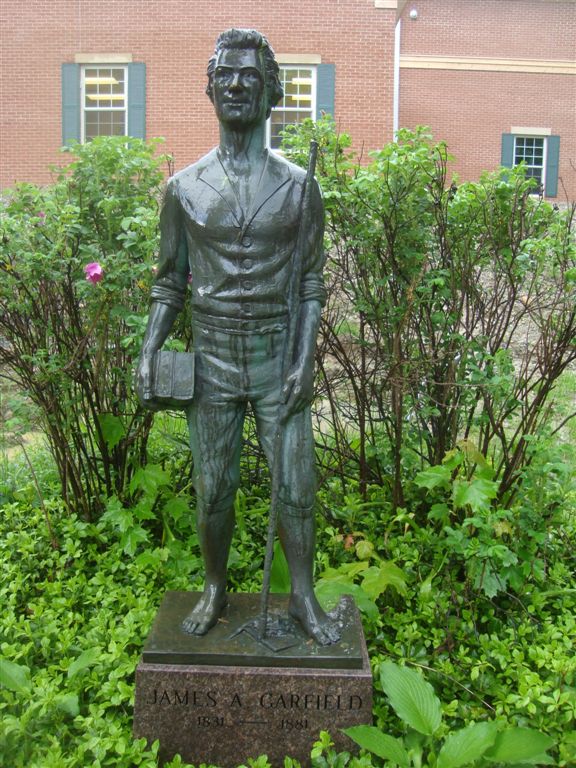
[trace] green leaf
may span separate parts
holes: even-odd
[[[438,729],[441,723],[441,705],[432,687],[420,674],[413,670],[399,666],[391,662],[385,662],[380,665],[380,675],[382,687],[397,715],[411,727],[420,733],[429,736],[434,734]]]
[[[460,449],[466,456],[469,461],[474,463],[484,469],[490,469],[487,461],[484,455],[480,452],[475,444],[469,440],[463,439],[458,442],[458,446]]]
[[[130,483],[130,491],[133,492],[138,489],[150,494],[155,494],[159,487],[169,485],[171,481],[170,473],[166,471],[159,465],[151,464],[147,464],[146,466],[137,470],[134,475]]]
[[[61,710],[75,718],[80,713],[79,703],[79,698],[77,694],[73,693],[69,693],[58,696],[55,700],[57,707]]]
[[[316,583],[315,593],[324,610],[331,610],[343,595],[352,595],[359,610],[372,620],[376,621],[380,615],[379,609],[362,588],[342,576],[341,577],[326,579],[321,579]]]
[[[442,464],[448,468],[452,471],[458,467],[463,463],[464,459],[464,455],[461,450],[457,449],[453,449],[448,451],[442,461]]]
[[[421,471],[415,476],[415,482],[418,487],[424,487],[431,490],[437,487],[449,487],[451,475],[451,471],[448,466],[437,465]]]
[[[70,665],[67,672],[68,679],[73,679],[78,673],[87,668],[96,664],[100,657],[101,653],[101,649],[98,647],[92,647],[82,652]]]
[[[435,503],[430,509],[428,513],[428,520],[438,520],[441,524],[447,525],[450,521],[450,510],[447,504],[443,503]]]
[[[137,548],[140,543],[145,543],[148,539],[148,534],[141,526],[135,525],[126,531],[123,535],[120,543],[124,550],[124,552],[130,556],[134,555]]]
[[[362,748],[366,749],[384,760],[388,760],[404,768],[409,768],[410,764],[410,758],[403,744],[400,740],[383,733],[377,728],[373,726],[360,725],[344,729],[343,732]]]
[[[167,500],[163,507],[162,512],[163,515],[177,522],[183,515],[190,514],[190,509],[191,503],[189,497],[179,496],[173,496]]]
[[[493,747],[486,752],[484,756],[491,762],[509,764],[543,764],[549,761],[549,756],[544,753],[555,744],[552,738],[538,731],[526,728],[510,728],[498,734]]]
[[[356,544],[355,549],[357,557],[361,560],[369,560],[374,553],[374,547],[373,543],[365,539],[362,539]]]
[[[384,562],[377,566],[372,566],[365,571],[362,582],[362,588],[372,600],[376,600],[385,590],[389,586],[394,587],[398,593],[405,595],[407,591],[406,584],[406,578],[402,570],[392,562]]]
[[[109,413],[105,413],[98,416],[99,425],[103,436],[109,450],[112,450],[121,440],[125,436],[126,432],[124,425],[120,417]]]
[[[469,482],[464,480],[455,480],[453,488],[453,500],[455,508],[462,508],[469,506],[475,512],[477,512],[488,509],[490,505],[490,500],[496,497],[498,489],[498,485],[493,481],[478,477]]]
[[[28,667],[16,664],[17,663],[0,656],[0,684],[10,690],[17,693],[23,693],[31,689],[30,672]]]
[[[288,564],[282,548],[278,539],[274,546],[274,554],[271,568],[270,589],[271,593],[289,593],[291,585]]]
[[[433,575],[428,576],[421,584],[419,588],[419,595],[423,600],[427,601],[431,597],[432,593],[432,587]]]
[[[487,723],[475,723],[448,736],[445,741],[438,755],[437,768],[457,768],[472,763],[484,754],[488,748],[493,745],[497,734],[497,727],[494,722]]]
[[[123,533],[131,527],[134,523],[132,511],[124,507],[118,497],[114,496],[107,500],[106,511],[102,516],[101,520],[109,523]]]

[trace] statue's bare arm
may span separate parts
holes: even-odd
[[[188,272],[188,261],[183,232],[181,207],[173,190],[168,188],[160,216],[160,255],[158,272],[152,294],[152,299],[136,379],[137,389],[145,404],[150,404],[152,399],[151,387],[152,363],[154,353],[160,349],[168,336],[184,301]]]
[[[318,335],[324,290],[322,274],[325,259],[323,245],[324,227],[323,229],[324,215],[323,202],[318,184],[314,182],[315,186],[311,202],[313,209],[311,217],[311,230],[308,237],[307,250],[303,260],[302,293],[298,311],[298,322],[293,362],[289,370],[283,392],[286,416],[296,413],[310,403],[313,397],[313,392],[316,340]]]

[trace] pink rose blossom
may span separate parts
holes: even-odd
[[[101,266],[98,262],[92,262],[83,267],[86,275],[86,280],[94,284],[95,284],[101,281],[103,277],[103,270]]]

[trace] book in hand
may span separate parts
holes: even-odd
[[[194,389],[194,353],[160,350],[154,354],[152,367],[151,390],[149,397],[145,400],[140,396],[141,401],[148,407],[154,410],[163,409],[183,409],[190,405],[193,399]]]

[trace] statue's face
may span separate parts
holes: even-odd
[[[219,55],[214,72],[213,87],[213,99],[218,120],[235,128],[249,127],[265,119],[266,113],[266,99],[264,78],[257,51],[253,49],[224,49]]]

